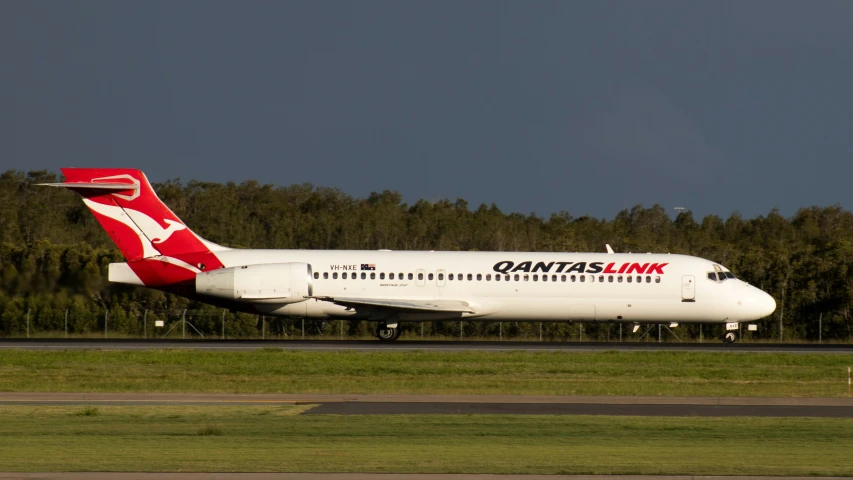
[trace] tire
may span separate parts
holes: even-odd
[[[377,326],[376,335],[380,341],[390,342],[392,341],[396,341],[400,335],[400,331],[399,327],[395,328],[389,328],[385,323],[381,323]]]

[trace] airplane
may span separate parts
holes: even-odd
[[[394,341],[400,336],[400,323],[448,320],[491,321],[610,322],[632,324],[634,333],[643,324],[707,323],[725,325],[724,342],[734,343],[741,324],[770,316],[777,306],[772,296],[737,278],[730,270],[713,261],[688,255],[616,253],[607,245],[607,253],[395,251],[234,249],[212,243],[194,233],[158,198],[143,172],[133,169],[103,168],[62,168],[66,181],[41,185],[67,188],[80,194],[84,202],[127,260],[109,265],[108,281],[157,289],[233,310],[282,317],[334,320],[363,320],[376,322],[376,336],[382,341]]]

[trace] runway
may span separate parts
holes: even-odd
[[[191,349],[215,351],[247,351],[272,348],[297,351],[410,351],[421,350],[444,351],[546,351],[579,352],[626,351],[683,351],[765,353],[853,353],[853,344],[796,344],[746,343],[724,344],[716,341],[711,343],[603,342],[584,342],[436,341],[403,340],[390,343],[360,340],[242,340],[102,339],[0,339],[0,349],[57,350],[120,350]]]
[[[501,474],[406,474],[384,473],[217,473],[122,472],[0,472],[0,480],[163,480],[319,480],[538,480],[816,480],[849,480],[849,477],[791,477],[769,476],[697,476],[675,475],[575,475]]]
[[[8,392],[0,394],[0,405],[276,405],[317,405],[303,414],[310,415],[373,415],[406,414],[430,415],[435,414],[596,415],[641,416],[693,416],[716,417],[750,416],[757,417],[796,417],[853,418],[853,399],[847,398],[705,397],[545,396],[491,395],[332,395],[310,394],[190,394],[170,393],[162,394],[138,393],[43,393]]]

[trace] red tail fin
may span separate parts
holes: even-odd
[[[225,248],[207,241],[196,235],[159,199],[142,171],[133,169],[97,168],[62,168],[67,182],[52,185],[66,187],[79,193],[84,197],[84,201],[128,261],[133,261],[158,256],[172,257],[190,263],[201,254],[208,258],[213,255],[205,255]],[[218,265],[207,265],[214,268]]]

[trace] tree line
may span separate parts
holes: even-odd
[[[753,339],[849,341],[853,335],[853,286],[849,272],[853,266],[853,215],[838,205],[804,207],[788,218],[775,211],[748,220],[736,212],[725,218],[712,214],[696,220],[690,211],[682,211],[673,219],[661,205],[625,209],[609,220],[558,212],[547,217],[502,212],[495,204],[472,207],[463,199],[405,203],[397,191],[372,192],[367,198],[355,198],[338,189],[307,184],[276,186],[255,181],[217,183],[173,180],[153,185],[161,199],[198,234],[217,243],[236,248],[533,251],[602,251],[607,242],[620,252],[667,252],[701,256],[728,266],[737,276],[770,293],[777,301],[777,310],[772,317],[761,321]],[[169,319],[186,309],[195,315],[193,326],[206,335],[216,335],[221,327],[221,309],[153,290],[107,283],[106,265],[123,259],[76,193],[62,189],[38,187],[33,184],[61,181],[56,173],[42,170],[25,172],[10,170],[0,174],[0,336],[23,336],[28,320],[32,332],[62,332],[68,311],[70,333],[81,334],[102,332],[106,326],[113,334],[140,335],[144,313]],[[253,315],[225,313],[231,335],[252,338],[268,327],[287,335],[288,323],[269,324]],[[430,335],[458,336],[497,335],[494,324],[429,323]],[[543,336],[552,339],[580,338],[581,326],[566,324],[545,324]],[[584,325],[585,339],[615,339],[618,325]],[[500,325],[505,335],[538,336],[538,325]],[[345,326],[346,335],[366,335],[373,327],[356,322]],[[688,326],[675,331],[682,338],[698,338],[699,326]],[[308,333],[325,332],[331,328],[320,322],[308,322]],[[721,333],[706,325],[705,337]],[[405,326],[420,331],[418,325]]]

